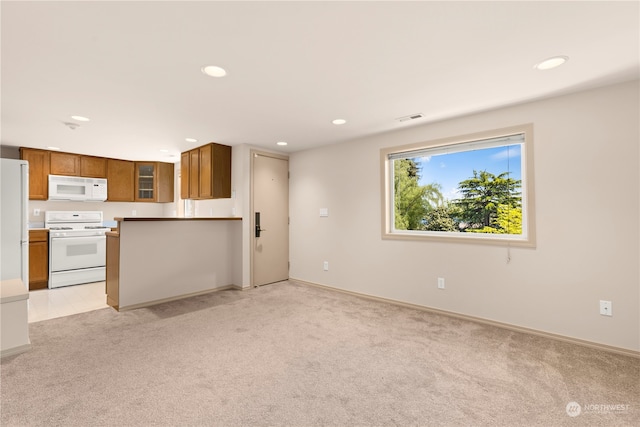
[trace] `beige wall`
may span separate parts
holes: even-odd
[[[292,154],[290,162],[291,278],[449,311],[631,350],[640,350],[639,234],[639,86],[637,81],[549,99],[432,124],[410,127],[368,138]],[[381,240],[379,155],[382,148],[524,124],[534,123],[534,147],[537,244],[535,249],[511,248],[511,263],[506,262],[507,248],[475,244]],[[612,301],[613,317],[599,315],[600,299]],[[437,277],[446,278],[446,290],[437,290]],[[319,208],[329,208],[329,218],[319,218]],[[323,261],[329,261],[330,271],[322,271]]]

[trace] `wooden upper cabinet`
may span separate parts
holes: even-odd
[[[160,202],[162,203],[174,201],[174,193],[175,181],[174,164],[172,163],[160,162],[156,163],[158,172],[157,179],[157,191],[156,202]]]
[[[134,202],[134,196],[135,162],[131,161],[112,159],[107,159],[107,187],[108,195],[107,200],[109,201]]]
[[[156,191],[156,167],[154,162],[135,162],[135,179],[134,183],[135,187],[134,198],[136,202],[151,202],[155,201]]]
[[[203,156],[203,150],[201,150],[201,198],[231,198],[231,146],[216,144],[211,144],[206,148],[211,148],[210,160],[207,153]],[[204,167],[205,162],[203,158],[207,159]]]
[[[189,196],[186,198],[192,199],[196,199],[200,198],[200,166],[199,149],[196,149],[189,152],[190,161],[189,166]]]
[[[50,173],[54,175],[80,176],[80,155],[71,153],[56,152],[52,151],[50,154]]]
[[[107,159],[102,157],[86,156],[82,155],[80,158],[80,176],[84,177],[103,178],[107,178]]]
[[[48,178],[50,166],[50,152],[46,150],[33,149],[21,147],[20,150],[21,159],[29,162],[29,200],[48,200]]]
[[[137,202],[174,202],[174,165],[171,163],[157,162],[135,162],[135,185],[134,200]]]
[[[224,145],[214,143],[213,142],[181,154],[181,196],[185,199],[206,199],[231,198],[231,147]]]
[[[181,152],[180,175],[180,197],[183,199],[189,199],[189,193],[190,185],[189,187],[190,179],[189,173],[190,169],[190,152]]]
[[[205,199],[213,198],[213,182],[212,178],[213,168],[213,144],[207,144],[207,145],[200,147],[198,151],[199,153],[200,166],[199,171],[199,197]]]
[[[80,176],[94,178],[107,178],[107,201],[132,202],[174,202],[174,164],[161,162],[138,162],[61,152],[21,147],[20,152],[21,159],[29,162],[29,200],[48,200],[48,175]],[[188,175],[188,171],[182,170],[183,176]],[[185,191],[183,186],[180,191]],[[183,165],[185,156],[183,155]]]

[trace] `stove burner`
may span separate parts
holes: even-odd
[[[50,230],[71,230],[74,228],[70,227],[66,227],[62,226],[60,227],[49,227]]]

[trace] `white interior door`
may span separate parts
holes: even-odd
[[[253,237],[252,278],[253,286],[258,286],[288,279],[289,267],[289,237],[288,200],[289,196],[288,159],[276,156],[265,154],[254,153],[252,170],[253,182],[253,197],[252,230]]]

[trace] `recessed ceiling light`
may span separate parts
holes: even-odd
[[[170,151],[167,149],[160,149],[159,151],[163,153],[167,153]]]
[[[336,119],[331,122],[336,125],[341,125],[346,123],[346,120],[342,119]]]
[[[222,77],[226,75],[228,73],[223,68],[216,66],[206,66],[201,69],[203,73],[209,76],[214,77]]]
[[[198,141],[197,139],[191,138],[185,138],[185,141],[194,143]]]
[[[89,118],[77,115],[72,115],[71,118],[78,121],[87,122],[91,120]]]
[[[54,150],[59,151],[60,149],[59,147],[49,146],[48,145],[47,149],[52,150]]]
[[[284,146],[288,145],[288,143],[283,141],[278,141],[280,142],[275,143],[280,146]]]
[[[540,70],[547,70],[555,68],[565,63],[569,58],[566,56],[554,56],[556,57],[549,58],[535,65],[534,64],[534,68]]]

